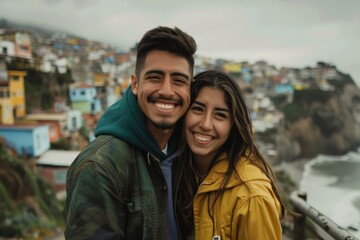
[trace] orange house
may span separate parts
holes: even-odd
[[[53,123],[48,123],[49,127],[49,133],[50,143],[54,143],[58,141],[60,138],[60,130],[58,125]]]
[[[51,142],[56,142],[61,137],[66,137],[70,134],[67,128],[67,114],[66,112],[64,113],[39,113],[27,114],[26,119],[31,121],[35,121],[41,124],[45,124],[49,125],[49,135]]]

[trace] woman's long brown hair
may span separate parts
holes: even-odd
[[[223,192],[230,178],[234,172],[239,175],[236,170],[236,166],[242,157],[246,157],[251,163],[259,167],[271,181],[272,188],[281,205],[282,217],[285,215],[285,206],[276,183],[274,174],[271,167],[260,152],[254,142],[251,118],[247,108],[245,100],[238,84],[227,74],[223,72],[213,70],[209,70],[201,73],[195,76],[191,88],[191,105],[196,98],[203,87],[209,87],[224,90],[226,103],[228,104],[234,124],[230,134],[226,142],[219,150],[213,161],[223,152],[227,153],[229,160],[229,165],[221,188],[218,192],[218,197]],[[194,226],[193,211],[193,199],[197,191],[198,186],[192,166],[191,152],[185,141],[183,133],[180,147],[183,151],[180,160],[185,165],[181,180],[179,193],[175,202],[179,223],[182,230],[189,234],[193,231]]]

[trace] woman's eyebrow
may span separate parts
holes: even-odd
[[[224,108],[216,107],[215,110],[220,111],[226,112],[230,112],[228,108]],[[195,100],[193,104],[195,104],[199,105],[203,107],[206,107],[204,103],[200,102]]]

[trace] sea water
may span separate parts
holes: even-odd
[[[355,152],[350,152],[346,155],[338,156],[319,155],[305,164],[303,175],[299,188],[307,193],[307,202],[320,212],[327,216],[338,225],[346,229],[360,239],[360,148]]]

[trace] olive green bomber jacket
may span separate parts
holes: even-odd
[[[67,175],[67,195],[65,213],[66,222],[65,233],[66,239],[150,239],[167,239],[166,216],[167,184],[161,172],[159,160],[149,153],[145,153],[136,149],[127,143],[112,136],[101,135],[86,147],[73,163],[70,168]],[[181,171],[173,171],[173,189],[178,188],[179,179],[176,173]]]

